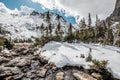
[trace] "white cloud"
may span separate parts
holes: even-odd
[[[35,9],[27,7],[28,6],[21,6],[20,8],[20,12],[24,14],[29,14],[35,10]]]
[[[34,2],[40,3],[42,5],[46,8],[53,10],[51,9],[57,9],[61,11],[61,10],[65,12],[67,16],[68,15],[71,15],[75,17],[79,15],[80,15],[81,19],[83,17],[87,17],[89,12],[93,15],[91,16],[95,16],[97,13],[101,19],[104,19],[111,14],[114,8],[115,2],[115,0],[31,0]]]
[[[20,6],[20,10],[19,10],[16,8],[12,10],[8,8],[3,4],[5,3],[0,2],[0,12],[5,13],[7,13],[12,14],[10,13],[15,14],[29,14],[35,10],[35,9],[25,6]]]
[[[71,16],[69,15],[73,16],[77,16],[78,15],[76,11],[75,12],[75,9],[73,13],[73,9],[68,7],[69,6],[67,6],[63,4],[62,5],[62,1],[54,0],[31,0],[34,2],[40,3],[42,5],[46,8],[53,10],[54,9],[59,9],[57,10],[62,11],[66,13],[67,15],[66,16],[68,15]]]

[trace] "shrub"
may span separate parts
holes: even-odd
[[[4,38],[0,38],[0,45],[3,46],[4,46],[4,43],[6,39]]]
[[[68,41],[66,42],[71,43],[75,40],[75,36],[73,34],[69,35],[69,34],[64,37],[64,41]]]
[[[87,58],[86,59],[87,63],[88,62],[92,61],[92,55],[89,53]]]
[[[100,61],[95,59],[91,61],[94,63],[95,67],[96,66],[100,68],[100,67],[105,68],[108,63],[108,61],[104,60]]]
[[[4,70],[0,69],[0,74],[3,74],[4,72]]]
[[[5,47],[9,50],[13,48],[14,44],[6,39],[4,43]]]
[[[85,58],[84,54],[80,54],[80,58]]]
[[[93,49],[89,48],[89,53],[87,58],[86,59],[87,63],[88,62],[92,61],[92,55],[91,54],[92,50]]]
[[[42,47],[43,46],[47,43],[51,41],[53,39],[50,37],[46,37],[42,36],[41,38],[36,38],[35,41],[34,45],[36,46],[39,45]]]
[[[102,62],[101,60],[101,65],[102,67],[106,67],[108,63],[108,61],[104,60]]]
[[[0,46],[0,53],[2,51],[3,47],[4,46]]]
[[[7,48],[9,50],[13,48],[14,44],[11,42],[7,40],[9,39],[3,38],[0,39],[0,44],[3,48]]]

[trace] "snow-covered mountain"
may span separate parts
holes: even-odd
[[[0,3],[0,28],[3,34],[12,39],[26,39],[40,37],[41,35],[40,29],[41,25],[44,25],[44,27],[48,27],[49,23],[50,23],[52,27],[53,33],[54,34],[56,26],[60,23],[62,27],[63,32],[66,33],[67,29],[69,25],[69,23],[65,21],[63,17],[51,12],[39,13],[34,10],[34,9],[26,7],[27,6],[22,6],[20,10],[17,9],[13,10],[8,9],[3,3]],[[50,18],[48,22],[47,20],[47,16],[48,14]]]

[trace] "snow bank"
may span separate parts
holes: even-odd
[[[113,77],[120,78],[120,64],[119,60],[120,56],[120,48],[111,46],[103,46],[96,44],[92,44],[76,43],[71,44],[67,43],[61,43],[55,42],[51,42],[47,44],[43,47],[43,49],[41,50],[45,51],[40,54],[44,56],[50,61],[48,62],[53,62],[55,63],[57,67],[62,67],[66,65],[78,66],[82,66],[86,68],[87,68],[93,63],[89,62],[86,62],[85,58],[80,58],[81,54],[84,54],[86,58],[87,57],[90,49],[90,47],[92,51],[91,54],[93,59],[102,60],[108,60],[108,62],[107,69],[115,76]]]

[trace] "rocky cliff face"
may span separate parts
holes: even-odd
[[[114,21],[120,21],[120,0],[116,0],[116,3],[115,8],[111,16],[111,19]]]

